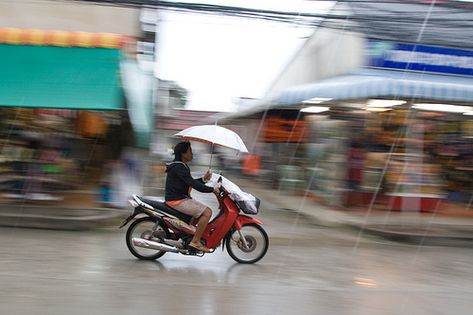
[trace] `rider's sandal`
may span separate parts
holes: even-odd
[[[188,247],[197,251],[200,251],[205,253],[209,253],[210,251],[210,249],[203,245],[199,244],[193,245],[194,244],[189,244]]]

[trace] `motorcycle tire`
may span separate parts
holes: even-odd
[[[144,222],[149,222],[154,224],[156,221],[153,219],[149,217],[144,217],[136,220],[130,225],[127,231],[126,236],[126,243],[129,250],[133,255],[141,260],[155,260],[163,256],[166,252],[164,251],[158,251],[156,254],[147,256],[141,254],[135,250],[135,246],[132,243],[132,234],[134,230],[136,227]],[[162,228],[166,235],[166,238],[171,238],[170,233],[168,229],[164,224],[160,223],[161,228]]]
[[[267,252],[269,245],[269,239],[267,234],[263,227],[257,224],[248,224],[244,226],[243,225],[242,230],[246,227],[253,228],[257,230],[262,238],[263,244],[258,244],[255,238],[244,234],[247,241],[249,243],[253,242],[255,244],[250,244],[250,249],[242,249],[241,244],[237,245],[240,249],[242,253],[248,252],[247,253],[251,252],[252,245],[256,246],[255,247],[259,245],[263,246],[260,254],[253,258],[249,259],[245,259],[238,256],[233,249],[232,242],[235,242],[234,235],[237,234],[237,238],[240,238],[236,230],[232,231],[230,235],[226,238],[226,247],[228,253],[232,259],[239,263],[246,264],[251,264],[255,263],[263,258]]]

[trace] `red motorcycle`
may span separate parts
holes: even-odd
[[[124,227],[138,215],[145,215],[135,220],[129,227],[126,234],[126,244],[131,253],[139,259],[148,260],[154,260],[160,258],[167,252],[189,255],[203,256],[203,253],[188,247],[196,228],[189,224],[191,217],[168,206],[161,199],[141,197],[133,195],[133,199],[129,201],[134,209],[133,213],[128,217],[120,227]],[[219,213],[207,226],[201,240],[213,253],[218,246],[222,245],[222,252],[226,246],[229,255],[237,262],[249,264],[257,262],[265,256],[269,246],[269,240],[260,220],[240,213],[249,213],[248,209],[221,185],[222,177],[219,177],[220,193],[216,195],[219,203]],[[251,210],[254,215],[259,207],[259,199],[255,210]]]

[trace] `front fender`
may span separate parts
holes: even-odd
[[[255,218],[244,215],[238,215],[234,223],[233,227],[235,230],[239,230],[245,225],[251,224],[255,224],[262,225],[263,223],[262,221]]]

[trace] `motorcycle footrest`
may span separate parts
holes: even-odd
[[[200,257],[204,256],[205,253],[202,252],[192,248],[188,248],[187,251],[188,249],[188,255],[198,256]]]

